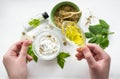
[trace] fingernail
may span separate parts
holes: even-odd
[[[82,50],[81,51],[82,47],[75,49],[78,51],[76,52],[81,52]]]
[[[33,59],[30,55],[30,59],[32,60]]]

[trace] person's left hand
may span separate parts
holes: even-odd
[[[4,56],[3,58],[3,62],[7,71],[9,78],[10,79],[27,79],[27,65],[26,61],[29,60],[29,61],[32,60],[32,57],[28,55],[27,56],[27,51],[28,47],[31,43],[31,41],[25,40],[23,41],[21,41],[16,43],[12,45]]]

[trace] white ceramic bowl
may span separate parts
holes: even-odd
[[[59,53],[60,47],[60,43],[57,36],[55,35],[51,32],[45,31],[47,32],[43,32],[37,36],[33,42],[32,47],[34,48],[32,48],[35,54],[39,59],[46,60],[51,60],[55,58],[56,58]],[[50,39],[51,38],[51,39],[54,38],[55,40],[55,44],[53,41],[49,40],[49,38],[46,36],[50,36],[51,35]],[[42,53],[41,50],[40,48],[42,48],[45,47],[45,49],[42,49]],[[40,46],[45,45],[42,47]]]

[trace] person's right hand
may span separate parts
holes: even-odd
[[[109,55],[101,48],[97,45],[95,44],[89,44],[83,47],[84,48],[79,48],[77,49],[78,53],[76,55],[77,59],[80,60],[84,58],[86,59],[89,67],[91,79],[109,79],[109,74],[110,64],[110,60],[111,60]]]

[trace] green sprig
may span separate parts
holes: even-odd
[[[27,53],[31,56],[32,56],[33,59],[36,63],[38,61],[38,57],[35,55],[32,49],[32,43],[28,48],[28,49]]]
[[[60,53],[57,57],[57,62],[62,69],[64,68],[65,58],[70,57],[70,54],[69,53],[61,52]]]
[[[28,24],[33,27],[35,28],[35,27],[39,26],[41,22],[40,21],[39,19],[32,19]]]
[[[90,40],[87,42],[92,43],[96,43],[97,44],[104,49],[109,46],[109,42],[108,35],[113,34],[115,33],[113,32],[109,32],[109,27],[110,27],[107,22],[103,21],[105,20],[100,19],[99,22],[99,24],[94,25],[90,25],[89,28],[89,32],[85,32],[86,39],[87,38]]]

